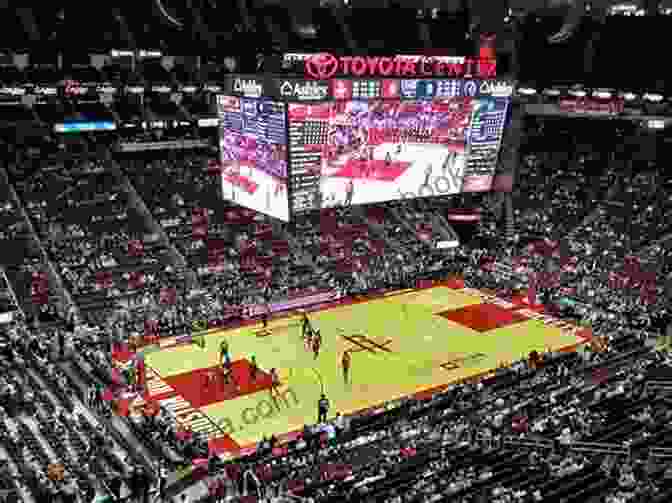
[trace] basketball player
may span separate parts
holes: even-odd
[[[316,330],[312,327],[312,323],[308,320],[307,327],[304,332],[304,342],[306,351],[310,352],[313,351],[313,339],[315,338]]]
[[[356,138],[357,140],[357,145],[358,147],[364,145],[368,142],[368,133],[366,128],[361,126],[358,130]]]
[[[271,310],[270,303],[272,292],[271,294],[271,289],[270,284],[267,284],[264,290],[264,303],[265,301],[264,309],[261,315],[262,327],[263,331],[266,332],[268,328],[268,322],[271,315]]]
[[[344,384],[346,384],[346,385],[350,382],[349,377],[350,370],[351,364],[351,358],[349,352],[350,351],[345,351],[342,358],[342,367],[344,380]]]
[[[375,178],[376,166],[375,152],[376,148],[373,144],[368,147],[368,152],[367,167],[368,173],[367,178],[371,177]]]
[[[442,166],[442,175],[446,177],[446,172],[449,166],[454,166],[457,155],[455,152],[450,152]]]
[[[344,206],[346,207],[350,207],[352,205],[352,201],[354,192],[354,184],[353,180],[349,180],[346,186],[346,197],[344,202]]]
[[[251,381],[255,381],[257,376],[258,370],[258,366],[256,360],[256,356],[253,355],[251,358],[250,367],[250,379]]]
[[[313,208],[317,210],[321,209],[323,206],[323,194],[322,190],[319,188],[314,192],[313,197]]]
[[[315,361],[318,358],[322,340],[321,337],[320,331],[318,328],[314,333],[311,342],[313,352]]]
[[[228,353],[227,353],[222,365],[223,385],[227,385],[233,380],[234,385],[238,388],[238,386],[233,377],[232,363]]]
[[[312,333],[312,327],[309,319],[306,312],[303,312],[302,315],[301,325],[302,327],[302,336],[304,339],[309,338]]]
[[[327,416],[329,408],[329,401],[324,393],[322,393],[318,402],[318,418],[317,423],[325,423],[327,419]]]
[[[223,340],[220,345],[220,364],[227,360],[230,361],[229,349],[229,345],[227,341]]]
[[[285,187],[283,183],[281,182],[276,182],[275,184],[274,197],[276,198],[280,195],[285,191]]]
[[[277,370],[276,368],[272,368],[269,372],[271,377],[271,394],[278,394],[279,392],[280,381]]]
[[[432,165],[430,164],[429,163],[425,171],[425,180],[423,186],[430,186],[430,178],[432,174]]]

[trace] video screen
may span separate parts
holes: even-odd
[[[324,208],[374,203],[399,199],[454,194],[460,192],[467,163],[469,129],[477,99],[468,96],[422,101],[381,100],[349,101],[315,104],[288,104],[290,165],[291,207],[294,214]]]
[[[511,105],[507,113],[506,123],[499,149],[499,161],[496,168],[491,190],[497,192],[513,192],[514,176],[513,169],[518,159],[518,150],[520,142],[521,131],[523,127],[523,120],[520,116],[512,117]]]
[[[495,171],[498,165],[499,155],[507,117],[509,98],[493,97],[482,98],[478,99],[475,105],[469,132],[467,162],[463,179],[462,192],[480,192],[492,190],[495,179]]]
[[[287,152],[285,110],[285,104],[264,99],[241,98],[221,95],[217,99],[218,112],[220,119],[220,145],[223,197],[237,204],[284,221],[289,221],[289,208],[287,188]]]

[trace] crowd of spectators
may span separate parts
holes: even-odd
[[[663,476],[666,466],[651,455],[651,447],[670,443],[669,411],[663,399],[647,391],[646,370],[665,362],[666,355],[641,348],[638,339],[623,335],[604,353],[589,359],[577,354],[547,355],[533,368],[524,360],[478,384],[454,385],[426,400],[404,400],[387,405],[367,416],[333,419],[334,437],[325,425],[305,429],[303,436],[279,449],[260,447],[254,455],[226,465],[224,472],[211,477],[209,498],[240,494],[243,472],[253,472],[251,486],[262,495],[290,494],[319,501],[559,501],[589,501],[597,495],[633,502],[648,497],[661,502],[670,489],[669,480]]]
[[[136,57],[132,66],[105,54],[79,66],[60,53],[58,67],[67,67],[67,80],[89,83],[168,85],[180,93],[120,93],[119,99],[27,99],[3,104],[3,121],[41,122],[42,126],[69,120],[111,120],[125,126],[117,133],[65,135],[57,149],[52,137],[5,128],[2,150],[36,150],[37,154],[19,155],[0,170],[0,501],[43,502],[148,501],[153,490],[161,501],[275,501],[421,503],[437,501],[507,503],[542,501],[588,503],[665,502],[672,501],[672,437],[669,392],[670,356],[654,344],[670,323],[672,177],[629,137],[633,127],[618,120],[528,119],[521,147],[521,160],[512,197],[454,197],[448,205],[482,209],[474,238],[454,247],[455,235],[445,221],[442,198],[327,210],[283,224],[222,200],[216,163],[206,149],[112,155],[99,142],[140,149],[139,143],[173,139],[202,139],[195,128],[167,126],[169,122],[213,114],[209,101],[179,84],[216,81],[237,65],[215,63],[216,58]],[[424,398],[394,400],[366,413],[306,426],[301,436],[284,445],[265,438],[252,454],[224,463],[209,455],[207,437],[184,433],[169,410],[160,407],[137,417],[122,417],[108,394],[118,383],[111,347],[129,347],[214,326],[232,324],[258,313],[257,305],[325,290],[347,295],[416,285],[420,280],[461,274],[469,287],[492,289],[505,297],[535,285],[545,312],[591,326],[594,338],[605,342],[574,353],[538,353],[503,366],[480,380],[455,383]],[[188,8],[159,9],[165,23],[151,22],[137,5],[78,5],[78,13],[29,5],[1,20],[4,47],[27,47],[39,42],[81,52],[82,40],[104,52],[121,47],[199,48],[246,47],[304,47],[306,51],[343,46],[417,47],[464,46],[466,19],[449,13],[389,9],[385,23],[375,23],[355,9],[326,7],[312,10],[312,23],[301,23],[283,6],[269,5],[251,10],[218,2],[191,2]],[[64,75],[52,63],[3,64],[2,83],[7,86],[60,81]],[[278,70],[280,56],[265,59],[243,52],[241,73]],[[606,23],[598,45],[606,47],[622,36],[622,24]],[[208,466],[173,484],[176,471],[208,457]],[[504,219],[515,233],[504,243]],[[504,198],[515,211],[502,211]]]

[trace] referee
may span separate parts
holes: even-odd
[[[327,416],[329,409],[329,401],[324,393],[322,393],[318,402],[318,423],[325,423],[327,420]]]

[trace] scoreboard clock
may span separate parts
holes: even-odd
[[[375,99],[380,97],[382,93],[382,85],[380,80],[362,80],[358,81],[353,81],[353,99]]]

